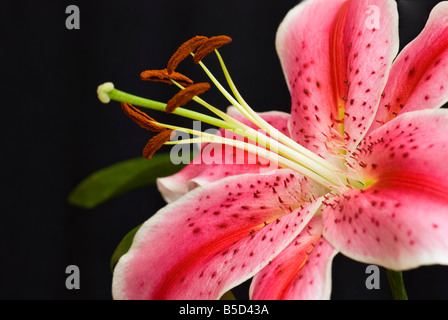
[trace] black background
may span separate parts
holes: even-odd
[[[233,37],[233,43],[220,50],[240,91],[252,107],[259,111],[276,109],[288,112],[290,107],[289,95],[274,47],[276,29],[287,11],[297,4],[297,0],[257,1],[253,0],[197,1],[154,0],[80,1],[22,1],[2,0],[0,4],[1,40],[1,136],[1,227],[0,299],[111,299],[109,259],[117,244],[126,233],[165,205],[155,186],[144,188],[118,198],[89,211],[70,206],[66,200],[69,193],[81,180],[91,173],[116,162],[139,156],[148,138],[147,134],[122,114],[118,103],[103,105],[96,98],[96,87],[103,82],[112,81],[121,90],[165,102],[178,90],[174,87],[140,81],[139,75],[142,70],[164,68],[171,55],[181,43],[195,35],[210,36],[224,34]],[[391,298],[385,273],[381,273],[381,290],[365,289],[366,266],[338,255],[333,264],[333,299],[387,299]],[[432,265],[403,273],[410,299],[448,299],[448,268]],[[402,47],[417,35],[423,27],[431,8],[439,1],[398,1],[400,17],[400,38]],[[65,268],[72,264],[79,266],[81,273],[81,289],[69,291],[65,287]],[[66,30],[66,6],[76,4],[81,12],[81,30]],[[199,67],[185,60],[178,69],[198,82],[205,78]],[[203,98],[224,109],[228,104],[216,90],[210,90]],[[215,59],[210,58],[204,62],[218,75]],[[247,282],[237,294],[241,299],[246,297]],[[169,122],[182,123],[182,119],[170,118]],[[156,117],[161,121],[167,118],[159,113]]]

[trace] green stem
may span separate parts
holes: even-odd
[[[396,271],[387,269],[387,274],[389,282],[389,283],[394,300],[408,300],[408,299],[404,284],[402,272],[400,271]]]

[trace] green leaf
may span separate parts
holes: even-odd
[[[224,293],[224,295],[219,299],[222,300],[236,300],[236,298],[231,290]]]
[[[100,170],[92,174],[82,181],[70,194],[68,198],[68,202],[73,205],[84,208],[89,209],[93,208],[106,201],[130,191],[147,185],[154,184],[158,177],[167,176],[177,172],[185,165],[175,165],[171,162],[169,153],[155,155],[151,160],[143,158],[135,158],[115,164]]]
[[[121,241],[115,250],[111,258],[110,266],[112,274],[116,265],[121,257],[122,256],[128,252],[132,244],[135,235],[139,229],[140,229],[141,225],[139,225],[128,233]]]

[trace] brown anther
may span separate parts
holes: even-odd
[[[168,101],[165,112],[171,113],[177,108],[183,106],[190,101],[196,96],[205,92],[210,89],[210,84],[206,83],[198,83],[190,86],[178,92],[173,98]]]
[[[140,76],[142,80],[149,81],[161,82],[165,83],[172,84],[171,78],[173,80],[174,80],[183,86],[186,87],[194,83],[193,82],[193,81],[184,75],[180,73],[176,72],[172,72],[170,75],[167,70],[168,69],[165,69],[161,70],[147,70],[142,72]]]
[[[223,35],[219,36],[215,36],[210,38],[199,47],[196,52],[194,57],[194,61],[196,64],[200,62],[205,56],[224,45],[229,43],[233,40],[230,37]]]
[[[167,70],[168,74],[170,74],[174,71],[181,61],[182,61],[186,58],[205,42],[206,42],[208,38],[204,36],[196,36],[182,44],[173,55],[169,61],[167,65]]]
[[[165,142],[169,141],[172,133],[175,130],[166,130],[158,134],[149,140],[143,151],[143,157],[147,159],[151,159],[154,154],[163,146]]]
[[[121,103],[121,107],[124,113],[128,116],[140,126],[143,128],[153,132],[161,132],[166,131],[166,128],[160,126],[156,124],[157,122],[152,118],[145,113],[144,113],[136,108],[130,104],[126,103]]]

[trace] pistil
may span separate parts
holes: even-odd
[[[235,120],[235,124],[222,120],[197,112],[181,108],[176,108],[172,113],[236,132],[240,133],[245,137],[251,140],[254,144],[224,138],[199,131],[161,123],[157,122],[148,116],[147,121],[158,127],[184,132],[201,137],[200,142],[212,142],[231,145],[254,154],[262,155],[267,159],[276,162],[283,167],[290,168],[329,188],[336,185],[339,189],[339,179],[335,173],[303,156],[297,153],[273,139]],[[148,108],[166,113],[166,104],[156,101],[135,96],[116,89],[115,89],[111,83],[107,85],[100,85],[97,96],[102,97],[101,102],[111,100]],[[159,142],[164,139],[156,139],[149,142],[145,148],[144,156],[153,155],[154,151],[158,150],[161,146]],[[170,145],[174,144],[199,142],[197,140],[179,140],[175,142],[169,142],[167,139],[164,143]],[[140,126],[152,131],[156,130],[148,129],[149,125],[144,125],[139,123]],[[157,148],[152,148],[148,145],[157,142]],[[162,135],[165,138],[169,137],[171,133]],[[256,145],[259,144],[269,149],[264,149]],[[290,157],[286,157],[285,154],[290,155]],[[109,89],[104,92],[104,88]],[[107,95],[108,99],[104,98]]]
[[[217,49],[223,45],[231,42],[231,38],[224,36],[213,37],[209,38],[197,36],[183,44],[176,52],[168,63],[167,69],[143,71],[140,76],[144,80],[164,82],[177,85],[181,90],[167,104],[160,102],[135,96],[115,89],[113,83],[106,83],[98,87],[98,96],[101,102],[107,103],[111,100],[122,102],[123,111],[142,127],[158,134],[150,140],[144,149],[143,155],[149,159],[163,144],[169,145],[202,142],[218,143],[232,146],[263,157],[283,167],[290,168],[337,192],[344,189],[351,188],[360,183],[353,180],[347,172],[342,172],[341,169],[300,145],[268,123],[247,104],[238,91]],[[200,83],[196,84],[186,76],[174,71],[180,62],[189,55],[193,55],[194,63],[198,63],[215,85],[228,100],[240,113],[254,124],[258,130],[246,125],[203,100],[198,96],[210,88],[209,83]],[[249,142],[240,141],[176,126],[160,123],[137,109],[133,105],[163,112],[172,113],[234,132],[249,140]],[[234,96],[229,93],[212,74],[202,61],[205,56],[211,52],[215,52],[219,60],[226,79]],[[182,108],[186,104],[192,99],[214,113],[218,118]],[[188,133],[201,138],[169,141],[174,130]]]

